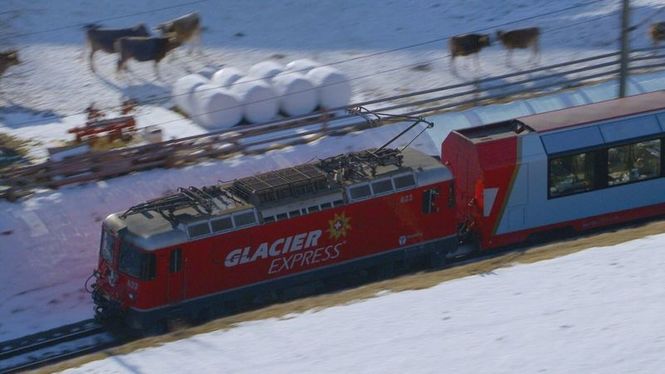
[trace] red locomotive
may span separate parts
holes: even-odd
[[[665,213],[665,182],[661,149],[665,131],[665,92],[659,92],[540,114],[452,132],[443,143],[441,161],[414,150],[377,149],[342,155],[307,164],[240,179],[226,184],[181,190],[174,195],[144,203],[108,217],[103,224],[100,258],[93,296],[99,318],[121,318],[135,328],[156,326],[171,318],[203,317],[232,309],[242,302],[331,282],[355,273],[379,274],[395,266],[437,266],[454,257],[563,233],[575,232]]]
[[[112,214],[104,221],[97,281],[94,296],[98,316],[105,318],[121,315],[133,328],[162,325],[166,318],[201,317],[232,309],[248,298],[260,297],[326,282],[334,282],[341,274],[355,272],[362,269],[379,273],[385,265],[397,262],[408,264],[429,261],[441,264],[446,251],[457,246],[452,174],[435,159],[413,150],[378,149],[334,157],[320,161],[240,179],[231,183],[207,187],[182,189],[174,195],[140,204],[121,214]]]

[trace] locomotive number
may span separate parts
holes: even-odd
[[[412,202],[413,200],[413,196],[412,194],[408,194],[400,197],[400,203],[405,203]]]

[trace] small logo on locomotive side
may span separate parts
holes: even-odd
[[[330,239],[337,240],[341,237],[346,237],[348,232],[351,228],[350,221],[351,218],[345,216],[345,211],[340,214],[335,214],[333,219],[329,220],[329,226],[328,231]]]

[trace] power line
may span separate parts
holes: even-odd
[[[594,0],[582,4],[578,4],[560,9],[538,14],[485,27],[475,30],[466,33],[476,33],[492,29],[560,13],[605,1],[603,0]],[[400,47],[364,55],[320,65],[321,66],[333,66],[368,58],[387,54],[447,40],[450,36],[446,36],[423,42],[407,45]],[[386,70],[347,79],[351,81],[368,78],[369,77],[412,67],[439,60],[450,56],[447,54],[442,57],[435,58],[431,60],[397,67]],[[187,93],[179,95],[167,95],[150,99],[142,102],[143,105],[158,102],[187,94]],[[192,4],[205,2],[210,0],[200,0],[193,2],[166,7],[159,9],[169,9]],[[14,126],[20,126],[32,123],[43,122],[44,118],[37,120],[31,120],[16,124]],[[85,110],[62,116],[59,118],[66,118],[86,114]],[[258,78],[256,79],[248,80],[236,84],[246,84],[253,82],[263,80]],[[104,110],[116,110],[122,107],[120,105],[104,108]],[[288,73],[296,73],[303,72],[303,70],[289,71]],[[131,17],[129,15],[114,17],[115,18]],[[147,12],[140,12],[138,14],[149,13]],[[210,114],[208,113],[203,113],[199,115]],[[209,90],[216,89],[211,87]],[[235,86],[235,83],[229,86]],[[166,121],[168,123],[174,121]]]

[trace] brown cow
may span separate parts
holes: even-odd
[[[177,41],[175,37],[122,37],[116,43],[115,48],[120,55],[117,65],[117,71],[127,70],[126,64],[129,59],[134,59],[141,62],[150,61],[154,61],[155,72],[158,79],[160,77],[158,67],[158,63],[172,50],[182,45]]]
[[[121,37],[148,37],[150,34],[145,24],[140,24],[130,28],[110,29],[100,28],[100,25],[90,24],[85,26],[87,42],[90,48],[89,60],[89,64],[91,71],[95,71],[93,60],[94,55],[97,50],[102,50],[107,53],[114,53],[118,52],[115,48],[115,44]]]
[[[8,68],[14,65],[18,65],[20,62],[18,58],[18,52],[15,50],[8,50],[10,51],[0,52],[0,78]]]
[[[451,57],[451,71],[456,75],[455,58],[458,56],[463,56],[474,55],[477,69],[479,66],[478,53],[482,48],[490,46],[490,37],[486,34],[468,34],[464,35],[453,36],[449,40],[449,49]]]
[[[532,59],[538,58],[540,57],[539,44],[540,29],[537,27],[532,27],[530,28],[518,29],[505,32],[500,30],[496,32],[497,38],[508,51],[506,58],[506,65],[510,65],[512,53],[514,49],[521,49],[532,48],[533,54]]]
[[[198,46],[199,52],[201,52],[201,18],[197,12],[193,12],[177,18],[157,25],[157,29],[161,32],[162,36],[175,36],[176,40],[177,41],[182,44],[192,41]],[[190,54],[193,49],[190,48]]]
[[[660,41],[665,40],[665,22],[657,22],[651,24],[649,28],[649,35],[652,41],[654,49],[658,47]]]

